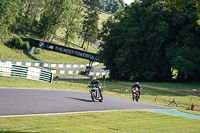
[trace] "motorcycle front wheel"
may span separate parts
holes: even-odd
[[[91,93],[91,98],[93,102],[95,100],[95,96],[94,92],[89,92]]]
[[[132,93],[132,98],[134,102],[136,96],[134,95],[136,94]]]
[[[140,98],[139,94],[138,93],[136,100],[138,103]]]

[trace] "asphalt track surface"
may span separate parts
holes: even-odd
[[[62,114],[82,112],[95,112],[102,111],[125,110],[174,110],[171,108],[144,103],[140,102],[134,102],[130,100],[127,100],[108,96],[104,96],[104,99],[102,103],[97,101],[96,102],[92,102],[89,92],[70,91],[66,90],[39,89],[17,88],[0,88],[0,117],[7,116],[16,116],[33,115],[56,114]]]

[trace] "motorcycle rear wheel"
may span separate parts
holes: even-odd
[[[100,98],[99,102],[103,102],[103,96],[101,92],[100,90],[99,94],[100,93],[101,100]]]

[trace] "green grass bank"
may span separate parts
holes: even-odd
[[[200,129],[200,120],[191,119],[187,118],[180,117],[148,112],[144,111],[113,111],[111,112],[85,113],[76,114],[58,115],[40,116],[16,117],[0,118],[0,132],[4,133],[5,132],[9,133],[10,132],[14,133],[23,132],[36,132],[45,133],[60,132],[58,133],[67,132],[74,132],[78,133],[95,132],[99,133],[118,132],[128,133],[133,132],[158,132],[156,133],[171,132],[178,133],[189,132],[198,133]]]

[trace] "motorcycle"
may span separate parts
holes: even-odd
[[[140,96],[139,95],[139,91],[140,91],[137,87],[133,87],[135,88],[132,88],[132,94],[133,102],[135,99],[138,103]]]
[[[100,87],[97,85],[93,85],[91,88],[90,92],[92,101],[99,100],[99,102],[103,102],[103,97]]]

